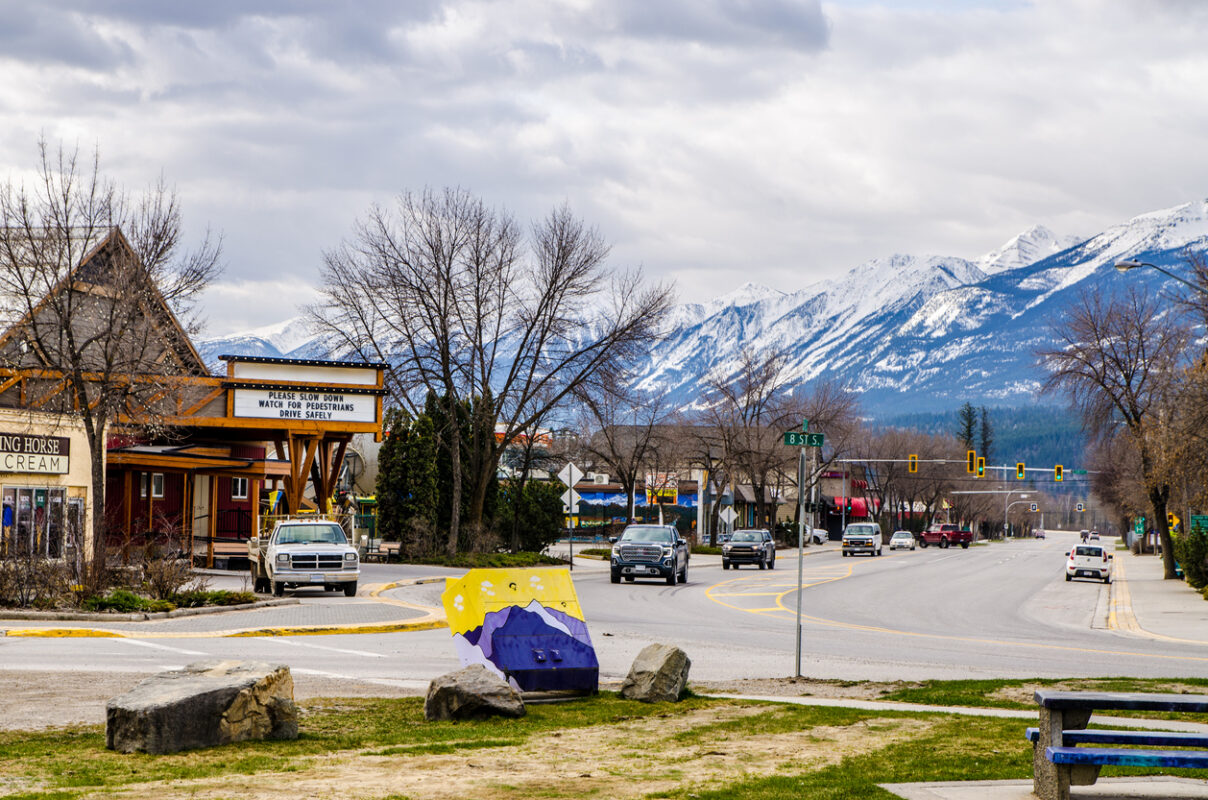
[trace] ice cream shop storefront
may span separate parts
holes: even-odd
[[[34,555],[52,558],[74,557],[90,524],[90,462],[86,437],[82,426],[69,418],[0,408],[0,496],[2,503],[0,534],[0,557]]]

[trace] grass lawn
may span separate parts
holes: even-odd
[[[255,800],[271,797],[379,798],[386,800],[463,797],[547,798],[891,798],[877,783],[931,780],[1023,779],[1031,776],[1031,747],[1023,738],[1024,721],[908,712],[863,711],[691,697],[678,704],[641,704],[606,693],[570,703],[531,706],[523,719],[444,723],[424,722],[421,699],[326,699],[304,703],[300,739],[287,742],[253,742],[165,756],[125,755],[105,750],[103,730],[97,727],[0,733],[0,796],[7,800],[30,798],[164,800],[195,798]]]

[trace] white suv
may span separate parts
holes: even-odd
[[[1078,544],[1069,552],[1065,572],[1065,580],[1069,581],[1076,577],[1085,577],[1099,579],[1106,583],[1111,583],[1112,563],[1113,556],[1102,545]]]

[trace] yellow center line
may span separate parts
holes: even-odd
[[[905,631],[883,627],[850,623],[803,614],[800,619],[824,626],[850,630],[935,640],[996,645],[1017,648],[1025,648],[1104,655],[1128,656],[1178,661],[1208,662],[1208,656],[1184,656],[1039,643],[1014,641],[998,639]],[[742,596],[714,594],[714,590],[745,579],[734,579],[716,584],[706,591],[706,597],[720,605],[747,613],[783,619],[785,614],[796,616],[796,610],[784,606],[784,597],[798,589],[795,584],[778,594],[776,606],[756,609],[746,608],[719,600],[718,596]],[[845,574],[813,584],[801,584],[802,589],[851,577],[855,564],[847,567]],[[1201,644],[1205,643],[1150,634],[1154,637],[1180,643]]]

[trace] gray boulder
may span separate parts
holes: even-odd
[[[525,716],[525,707],[520,694],[496,673],[480,664],[474,664],[438,677],[430,683],[424,706],[425,718],[431,721],[438,720],[480,718],[493,716],[520,717]]]
[[[125,694],[110,700],[106,707],[106,746],[121,752],[170,753],[252,739],[295,739],[298,734],[298,711],[293,699],[293,682],[288,666],[242,661],[206,661],[150,677]]]
[[[691,661],[680,648],[671,645],[651,644],[644,648],[635,659],[628,674],[622,684],[621,695],[626,698],[648,702],[676,702],[686,687]]]

